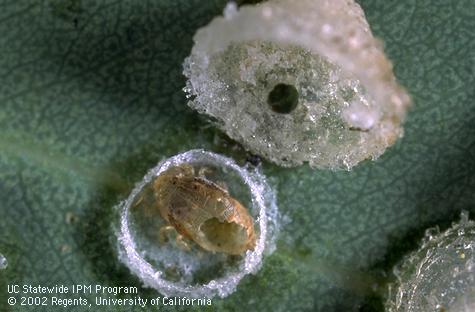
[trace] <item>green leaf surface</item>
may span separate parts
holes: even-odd
[[[110,226],[113,218],[112,207],[127,196],[134,184],[161,159],[194,148],[204,148],[234,157],[242,163],[246,154],[187,107],[182,88],[185,84],[181,64],[190,51],[194,32],[221,12],[226,1],[170,0],[117,1],[75,0],[4,0],[0,5],[0,253],[6,256],[10,266],[0,272],[0,311],[65,311],[60,307],[32,307],[7,304],[7,284],[57,285],[94,284],[113,286],[140,286],[140,282],[117,261],[114,250],[115,242]],[[475,213],[475,30],[475,0],[406,0],[394,1],[360,0],[375,34],[384,41],[387,53],[393,61],[397,77],[413,97],[414,105],[407,119],[405,136],[376,162],[366,161],[349,172],[314,171],[306,166],[286,170],[265,162],[263,168],[277,192],[279,208],[285,217],[275,253],[266,259],[259,274],[244,278],[235,293],[225,299],[214,299],[209,311],[378,311],[388,274],[394,264],[417,244],[425,228],[436,225],[447,227],[463,209]],[[140,308],[101,307],[101,311],[144,311]],[[152,299],[159,295],[153,290],[140,288],[140,296]],[[171,307],[170,311],[185,310],[189,307]]]

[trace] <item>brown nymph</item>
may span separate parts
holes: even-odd
[[[253,250],[256,243],[256,237],[254,229],[253,220],[248,211],[239,201],[232,197],[226,189],[209,180],[201,173],[197,176],[192,165],[181,164],[170,168],[159,175],[153,183],[153,190],[158,210],[168,225],[159,231],[163,232],[173,228],[179,234],[177,240],[190,239],[205,250],[236,255],[242,254],[248,250]]]

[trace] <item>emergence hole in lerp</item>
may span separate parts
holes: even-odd
[[[297,107],[299,95],[297,89],[292,85],[284,84],[279,82],[272,90],[269,94],[267,101],[272,110],[277,113],[284,114],[288,114],[292,112]]]

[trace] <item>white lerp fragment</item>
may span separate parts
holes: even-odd
[[[273,252],[276,232],[278,228],[277,219],[277,209],[274,193],[258,169],[240,167],[233,160],[217,154],[201,150],[192,150],[175,156],[161,162],[147,174],[144,178],[134,189],[127,200],[121,203],[118,207],[120,214],[120,222],[118,232],[119,259],[141,280],[144,285],[155,289],[165,296],[172,296],[196,298],[211,298],[215,296],[225,297],[234,292],[239,282],[245,275],[255,273],[260,269],[264,255]],[[229,258],[221,253],[215,253],[199,250],[185,250],[170,244],[162,244],[148,240],[149,234],[153,236],[158,234],[158,228],[152,228],[152,234],[149,227],[142,227],[135,217],[138,202],[143,202],[141,195],[154,179],[168,169],[182,164],[193,165],[204,165],[214,171],[220,169],[228,175],[236,177],[250,197],[250,203],[247,207],[254,220],[254,225],[257,231],[256,245],[253,251],[248,250],[233,267],[228,263]],[[216,277],[203,276],[203,272],[209,270],[211,264]],[[152,216],[147,219],[161,219],[160,215]],[[172,269],[176,272],[167,277]],[[200,282],[196,282],[198,274]]]
[[[386,306],[387,312],[421,312],[434,311],[471,312],[475,311],[475,222],[468,220],[468,215],[464,212],[461,217],[461,221],[455,224],[443,233],[439,233],[438,229],[430,229],[426,232],[426,236],[420,248],[408,256],[394,271],[397,281],[389,286],[389,294]]]
[[[0,255],[0,270],[6,269],[8,266],[8,262],[6,258],[6,257],[1,254]]]
[[[409,97],[396,81],[390,61],[386,57],[379,41],[373,37],[360,6],[352,0],[271,0],[254,6],[243,6],[238,9],[234,3],[229,4],[223,17],[217,17],[207,26],[198,30],[194,38],[195,44],[190,55],[184,62],[184,74],[189,78],[185,90],[190,101],[189,106],[201,113],[208,115],[215,124],[251,152],[262,156],[282,166],[295,166],[307,162],[313,167],[349,169],[364,159],[378,157],[403,134],[401,124],[410,101]]]

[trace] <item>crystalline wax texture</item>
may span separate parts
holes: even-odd
[[[243,6],[239,10],[231,4],[226,8],[224,17],[219,17],[197,32],[192,53],[185,61],[184,72],[189,79],[185,90],[191,99],[189,106],[207,115],[233,139],[238,141],[248,150],[283,166],[293,166],[308,162],[311,166],[323,168],[350,168],[366,158],[376,158],[402,134],[401,124],[410,99],[395,80],[391,64],[385,56],[379,43],[372,35],[359,5],[349,0],[274,0],[255,6]]]
[[[460,222],[455,224],[445,232],[439,234],[437,229],[429,229],[420,249],[410,254],[395,270],[397,281],[390,287],[390,293],[386,306],[387,312],[417,312],[436,311],[469,312],[475,311],[475,222],[468,220],[468,215],[464,212]]]
[[[8,262],[6,258],[1,254],[0,255],[0,270],[5,269],[7,268],[8,264]]]

